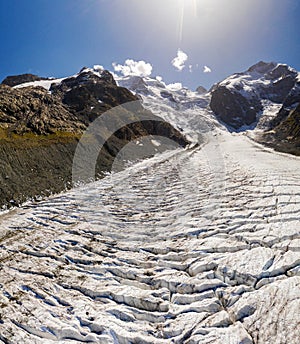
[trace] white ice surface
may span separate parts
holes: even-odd
[[[66,78],[62,78],[58,79],[42,80],[37,81],[24,83],[13,87],[17,89],[19,88],[23,88],[33,86],[33,87],[37,87],[39,86],[44,88],[47,90],[49,90],[52,84],[58,84],[64,80]]]

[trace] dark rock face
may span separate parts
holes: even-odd
[[[287,96],[284,100],[281,108],[277,115],[270,123],[270,128],[265,133],[262,137],[262,141],[280,151],[291,153],[296,155],[300,155],[300,82],[297,81]]]
[[[254,124],[258,115],[262,109],[261,100],[269,100],[276,103],[282,103],[287,102],[287,104],[293,103],[296,97],[300,98],[300,91],[297,85],[297,72],[286,65],[271,63],[260,62],[251,67],[244,73],[238,73],[220,83],[215,85],[211,90],[211,100],[210,107],[222,121],[236,129],[246,125]]]
[[[276,130],[277,134],[291,142],[295,142],[299,144],[299,149],[300,147],[300,104],[298,104],[298,106],[293,110],[291,110],[286,119],[282,121],[279,125],[275,127],[275,132]]]
[[[298,104],[296,108],[289,111],[286,109],[282,108],[277,116],[272,123],[272,130],[265,132],[260,138],[262,142],[280,151],[286,152],[300,156],[300,104]]]
[[[198,86],[200,87],[197,87],[196,92],[200,94],[204,94],[207,93],[207,89],[202,86]]]
[[[216,89],[212,94],[210,106],[213,111],[218,114],[220,119],[224,122],[232,127],[237,129],[244,125],[249,125],[255,122],[257,113],[261,110],[261,105],[259,101],[255,99],[250,100],[244,97],[238,92],[233,92],[224,86],[216,87]]]
[[[5,78],[2,82],[2,84],[3,84],[13,87],[20,84],[42,80],[46,80],[46,78],[43,78],[36,75],[30,74],[23,74],[21,75],[13,76],[9,76]]]
[[[271,70],[275,68],[277,64],[273,62],[267,63],[263,61],[261,61],[251,66],[248,70],[248,72],[256,72],[262,74],[268,73]]]
[[[294,106],[300,102],[300,83],[298,80],[297,82],[291,90],[288,95],[285,99],[283,103],[283,107],[284,109],[288,109]]]
[[[297,75],[298,73],[290,68],[286,65],[279,65],[264,74],[265,79],[270,81],[270,84],[264,87],[260,91],[260,97],[263,99],[268,99],[276,103],[283,103],[293,89],[296,83]]]

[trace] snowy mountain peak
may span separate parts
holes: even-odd
[[[286,64],[271,62],[265,62],[261,61],[256,64],[250,67],[247,71],[249,73],[257,73],[263,75],[264,78],[272,80],[278,79],[284,77],[288,75],[295,76],[297,76],[298,72],[294,69]]]
[[[261,74],[265,74],[265,73],[269,72],[277,66],[277,63],[273,62],[269,62],[259,61],[259,62],[255,64],[248,69],[248,72],[256,72]]]
[[[94,75],[100,78],[101,78],[102,74],[104,70],[104,69],[99,70],[95,70],[94,68],[83,67],[77,75],[78,76],[83,74],[87,74]]]
[[[30,74],[26,74],[18,76],[14,76],[6,78],[3,82],[4,83],[15,88],[34,87],[42,87],[49,91],[52,85],[58,85],[62,82],[67,79],[81,78],[83,82],[83,78],[85,77],[87,81],[90,77],[106,78],[107,79],[112,77],[110,73],[103,68],[101,65],[96,65],[92,68],[84,67],[77,73],[71,76],[60,78],[51,77],[47,78],[44,78]]]
[[[274,63],[259,62],[244,72],[234,74],[214,86],[211,91],[212,98],[210,105],[212,109],[219,117],[223,122],[236,129],[246,126],[255,126],[258,122],[265,111],[265,103],[270,109],[270,106],[277,109],[277,111],[271,115],[274,117],[278,112],[278,106],[274,106],[271,104],[284,104],[286,100],[290,98],[289,103],[295,103],[300,101],[300,90],[298,83],[298,72],[287,65]]]

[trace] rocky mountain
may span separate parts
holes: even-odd
[[[2,167],[0,173],[0,205],[17,204],[25,200],[29,197],[61,191],[71,182],[73,157],[80,137],[93,121],[107,111],[120,105],[130,102],[136,102],[140,99],[126,88],[118,86],[110,72],[104,70],[83,68],[79,73],[71,77],[60,79],[47,79],[29,75],[24,75],[6,78],[0,86],[0,137],[1,163]],[[139,104],[134,110],[135,122],[130,124],[120,122],[118,114],[112,115],[110,121],[118,124],[121,128],[110,136],[100,153],[96,167],[96,175],[100,176],[105,171],[109,171],[115,158],[125,145],[130,142],[149,135],[164,137],[177,144],[185,146],[188,142],[183,135],[169,124],[146,110]],[[169,148],[170,144],[153,142],[150,138],[144,153],[149,156]],[[122,158],[126,161],[137,155],[132,146],[132,151]],[[101,136],[108,128],[103,128],[96,134]],[[146,117],[147,121],[141,119]]]
[[[113,107],[132,101],[139,100],[128,89],[117,86],[117,85],[112,75],[107,71],[94,71],[84,67],[79,74],[73,77],[67,78],[63,80],[58,84],[52,84],[50,88],[51,94],[60,98],[63,104],[68,107],[69,111],[75,115],[79,120],[87,126],[100,115]]]
[[[299,99],[300,93],[300,83],[298,79],[298,72],[286,65],[273,63],[260,62],[251,67],[245,72],[235,74],[212,87],[211,92],[211,98],[210,107],[223,122],[237,130],[245,125],[249,126],[257,121],[263,109],[263,101],[269,101],[286,106]]]
[[[273,63],[260,62],[249,68],[246,72],[234,74],[221,82],[213,86],[210,92],[211,94],[210,107],[219,119],[232,130],[236,130],[240,131],[257,128],[264,132],[257,135],[257,139],[261,142],[283,151],[295,154],[300,154],[299,137],[300,126],[297,107],[300,101],[300,82],[299,73],[288,65]]]
[[[154,79],[149,77],[130,76],[117,78],[118,84],[126,87],[141,98],[145,106],[152,109],[157,105],[157,113],[178,128],[184,128],[192,133],[196,127],[201,131],[211,128],[211,124],[222,127],[229,131],[245,133],[253,139],[277,150],[298,155],[300,154],[299,139],[299,123],[296,108],[300,100],[299,73],[289,66],[272,62],[260,62],[251,67],[245,72],[237,73],[214,85],[208,92],[201,86],[194,92],[184,87],[179,83],[166,85],[161,78]],[[194,111],[198,113],[199,123],[195,123]],[[189,113],[193,117],[192,123],[189,123]],[[174,111],[179,113],[173,121]],[[185,114],[180,117],[180,112]]]
[[[203,86],[198,86],[196,90],[196,92],[199,92],[197,93],[202,94],[207,93],[206,87],[205,89]]]
[[[131,151],[123,154],[123,161],[130,160],[133,155],[142,159],[145,155],[139,156],[138,149],[148,156],[169,148],[168,144],[160,142],[159,146],[150,139],[145,145],[138,141],[140,137],[145,137],[150,134],[168,138],[182,146],[187,145],[187,140],[182,134],[183,130],[188,137],[189,141],[198,142],[203,140],[198,133],[206,133],[217,127],[223,130],[237,131],[246,133],[257,141],[281,151],[300,155],[299,136],[299,117],[300,85],[298,72],[286,65],[274,63],[259,62],[242,73],[237,73],[213,86],[208,92],[201,86],[194,92],[177,83],[168,85],[160,78],[132,76],[117,77],[99,67],[91,68],[84,67],[80,72],[70,77],[58,79],[52,78],[43,78],[29,74],[7,77],[0,86],[0,130],[2,169],[0,177],[1,185],[1,204],[17,204],[29,197],[61,191],[71,182],[70,178],[73,158],[79,139],[90,123],[106,112],[121,104],[139,100],[144,104],[137,111],[140,117],[152,116],[153,121],[142,121],[138,119],[136,124],[125,125],[109,139],[102,150],[97,162],[96,174],[100,176],[105,171],[109,171],[116,157],[126,145],[135,140],[137,144],[131,146]],[[111,115],[111,121],[118,124],[118,117]],[[163,117],[164,122],[156,121]]]

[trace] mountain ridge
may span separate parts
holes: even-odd
[[[206,133],[217,129],[244,133],[256,141],[280,151],[300,156],[299,121],[300,85],[298,72],[284,64],[259,62],[243,72],[237,73],[214,85],[209,91],[200,88],[194,92],[177,83],[168,85],[160,78],[132,76],[119,77],[99,67],[92,68],[84,67],[75,75],[59,79],[38,77],[30,74],[7,77],[0,86],[0,137],[2,145],[6,145],[6,156],[2,151],[3,171],[0,177],[3,185],[2,192],[6,204],[18,204],[26,196],[7,190],[14,185],[22,185],[22,175],[26,176],[27,191],[23,193],[34,197],[45,190],[49,193],[48,182],[39,182],[41,189],[34,187],[34,192],[30,193],[30,180],[38,177],[38,173],[29,176],[25,169],[10,179],[11,173],[7,173],[9,159],[7,155],[15,156],[15,162],[21,158],[15,154],[15,149],[31,149],[23,156],[35,156],[34,149],[47,146],[57,147],[59,166],[63,166],[62,146],[68,145],[67,153],[69,165],[81,135],[91,122],[106,111],[124,102],[140,100],[146,110],[164,119],[166,123],[155,128],[151,125],[144,127],[128,128],[117,134],[106,148],[97,173],[108,170],[114,159],[115,154],[126,144],[142,135],[158,132],[173,138],[181,145],[186,145],[188,141],[196,143],[203,138],[194,135],[195,132]],[[55,177],[55,183],[50,182],[57,164],[54,151],[49,154],[37,152],[36,158],[40,160],[43,155],[49,159],[48,164],[41,163],[49,172],[46,179],[50,184],[60,185],[51,190],[60,191],[70,184],[71,167],[61,169],[63,175]],[[148,143],[153,155],[158,150],[150,139]],[[39,171],[36,163],[32,169]],[[34,163],[26,161],[23,166]],[[20,168],[15,165],[12,170]],[[188,139],[183,138],[183,133]]]
[[[162,138],[168,138],[175,144],[185,147],[189,141],[175,128],[138,104],[139,98],[127,89],[117,85],[112,75],[108,71],[83,68],[78,74],[68,78],[58,79],[50,79],[35,77],[30,75],[10,77],[7,82],[15,85],[12,87],[5,84],[0,85],[0,157],[1,161],[0,182],[0,206],[18,205],[28,199],[61,191],[72,186],[72,165],[77,146],[81,136],[95,119],[111,109],[126,103],[136,102],[134,113],[136,122],[130,124],[122,123],[112,114],[111,121],[118,121],[121,128],[111,136],[99,154],[97,161],[95,175],[99,177],[111,170],[115,158],[126,144],[142,137],[158,136]],[[170,148],[170,144],[162,141],[158,144],[149,138],[146,149],[140,153],[149,156]],[[139,153],[132,147],[132,159]],[[129,153],[123,157],[124,162],[131,159]],[[148,121],[141,121],[143,114],[147,115]],[[16,83],[26,81],[21,85]],[[102,136],[101,131],[97,135]],[[106,129],[102,128],[104,134]]]

